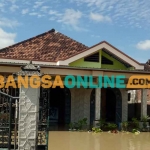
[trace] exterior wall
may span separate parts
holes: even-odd
[[[82,88],[78,89],[76,88],[72,88],[74,89],[70,89],[71,93],[71,122],[75,122],[79,120],[80,119],[86,118],[89,120],[87,121],[89,125],[90,123],[90,97],[92,89],[86,89]]]

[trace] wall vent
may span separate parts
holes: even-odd
[[[99,62],[99,52],[94,54],[93,54],[84,58],[84,61],[91,62]]]

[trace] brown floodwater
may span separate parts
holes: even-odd
[[[48,149],[51,150],[150,150],[150,132],[141,133],[137,135],[136,135],[132,133],[119,133],[117,134],[104,132],[102,133],[98,133],[78,132],[54,131],[50,131],[52,132],[49,132],[49,145]]]

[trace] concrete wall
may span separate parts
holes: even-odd
[[[71,122],[75,122],[79,120],[80,119],[87,118],[88,120],[88,125],[90,122],[90,97],[92,89],[86,89],[82,88],[78,89],[76,88],[72,88],[74,89],[70,89],[71,93]]]

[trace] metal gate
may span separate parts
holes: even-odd
[[[37,149],[40,150],[48,150],[48,140],[50,128],[50,94],[51,90],[49,87],[48,89],[40,87],[40,92],[39,109],[39,115],[38,132]],[[71,119],[71,94],[69,89],[65,88],[64,87],[65,101],[65,124],[69,124]]]
[[[18,119],[18,113],[15,113],[19,111],[18,107],[19,97],[14,97],[19,95],[19,89],[16,89],[11,88],[7,89],[1,89],[0,92],[0,150],[1,148],[9,150],[14,149],[14,150],[18,148],[18,122],[17,117]],[[41,88],[40,92],[41,94],[39,102],[39,119],[38,128],[37,145],[37,149],[40,150],[48,150],[48,143],[49,123],[49,94],[50,90]]]
[[[48,142],[49,126],[49,101],[50,89],[42,88],[40,90],[40,94],[39,109],[39,116],[38,131],[37,148],[39,150],[48,150]]]
[[[18,118],[17,115],[19,113],[16,113],[18,110],[16,106],[17,106],[19,97],[14,97],[8,94],[13,92],[13,95],[17,95],[16,91],[18,90],[14,88],[15,91],[12,90],[14,89],[2,89],[0,91],[0,148],[11,150],[12,148],[15,149],[17,148],[17,121],[18,123],[17,118]]]
[[[92,127],[93,126],[93,122],[95,119],[95,89],[93,89],[91,93],[90,100],[90,126]]]
[[[122,98],[120,90],[116,88],[114,88],[113,91],[115,93],[116,97],[116,123],[119,127],[119,123],[123,122],[122,121]]]
[[[0,89],[0,149],[2,148],[4,149],[5,148],[9,150],[12,149],[16,149],[18,145],[18,122],[17,117],[18,119],[18,113],[17,113],[19,109],[18,110],[19,96],[19,89],[7,88],[9,89]],[[36,144],[37,148],[35,149],[43,150],[41,149],[48,150],[48,140],[49,120],[49,93],[49,89],[42,89],[41,87],[41,94],[39,102],[39,115],[38,130],[38,134]],[[21,76],[27,75],[31,76],[32,74],[35,75],[35,74],[41,77],[39,65],[38,67],[36,67],[30,62],[31,63],[25,66],[26,67],[22,67],[20,72],[14,74],[12,74],[16,76],[19,75],[23,75]]]

